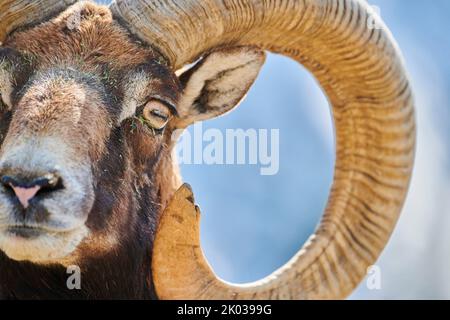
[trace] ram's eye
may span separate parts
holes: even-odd
[[[160,101],[156,100],[151,100],[144,106],[142,112],[142,116],[146,124],[152,128],[158,130],[162,130],[167,124],[170,118],[171,114],[169,108],[165,104]]]

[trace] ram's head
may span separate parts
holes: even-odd
[[[14,261],[26,260],[39,265],[76,263],[113,252],[131,242],[152,243],[156,233],[152,267],[154,280],[159,298],[287,298],[344,297],[360,281],[367,267],[377,259],[395,224],[405,196],[411,171],[414,145],[413,104],[409,85],[396,44],[381,21],[373,29],[368,22],[377,18],[366,3],[358,0],[318,1],[185,0],[146,1],[116,0],[109,8],[86,2],[46,0],[32,1],[2,1],[0,5],[0,140],[0,250]],[[198,238],[198,215],[190,189],[185,186],[175,193],[181,184],[172,155],[174,131],[228,112],[236,106],[253,83],[264,61],[264,50],[284,54],[303,64],[315,75],[330,99],[336,127],[337,155],[334,185],[323,221],[305,246],[286,266],[260,282],[242,287],[229,285],[216,278],[202,256]],[[175,72],[191,62],[197,62],[185,72]],[[156,225],[164,208],[165,212],[156,231]]]

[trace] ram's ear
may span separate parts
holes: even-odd
[[[178,106],[178,112],[179,116],[176,120],[175,127],[180,128],[184,128],[195,122],[210,119],[221,115],[231,110],[238,105],[249,89],[257,77],[260,70],[265,60],[265,52],[253,47],[236,47],[223,49],[209,53],[190,69],[180,75],[180,81],[184,90]]]

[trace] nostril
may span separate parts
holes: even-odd
[[[38,195],[42,195],[50,193],[58,190],[63,188],[62,179],[58,175],[52,174],[48,174],[39,178],[31,179],[19,179],[14,177],[8,176],[4,176],[0,178],[0,182],[4,185],[6,189],[13,193],[25,209],[29,206],[29,202]]]
[[[10,176],[2,176],[0,180],[1,184],[2,184],[7,187],[10,187],[12,185],[18,185],[20,184],[17,180]]]
[[[31,184],[33,186],[39,186],[43,189],[47,189],[50,191],[62,187],[62,181],[60,177],[54,174],[49,174],[47,175],[34,180]]]
[[[56,176],[54,175],[46,177],[35,180],[34,185],[39,187],[37,194],[45,194],[53,192],[64,188],[61,177]]]

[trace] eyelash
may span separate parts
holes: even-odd
[[[158,110],[152,110],[151,112],[153,116],[157,117],[163,120],[164,121],[168,121],[170,116],[165,116],[162,114],[158,112],[156,111]]]

